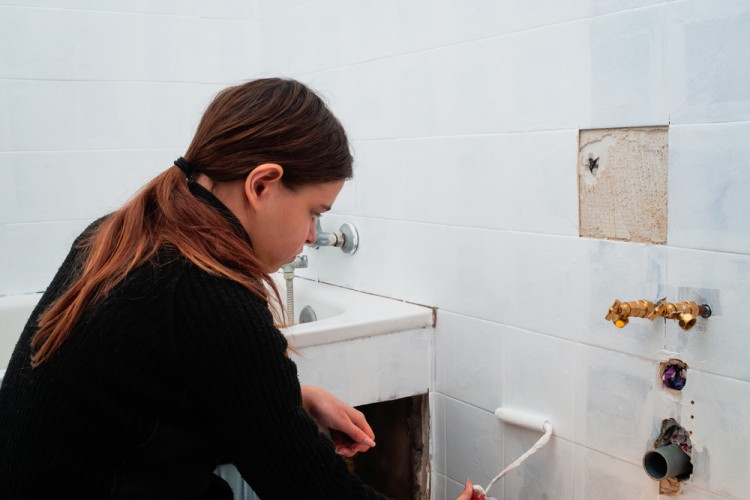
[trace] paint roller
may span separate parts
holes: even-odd
[[[543,447],[550,439],[552,432],[552,426],[548,419],[539,416],[501,407],[495,410],[495,416],[505,423],[543,432],[545,434],[528,451],[504,469],[484,488],[475,484],[472,500],[486,500],[488,494],[494,483],[506,474],[517,467],[530,456]]]

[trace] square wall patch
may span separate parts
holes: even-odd
[[[667,239],[667,219],[668,127],[651,127],[581,130],[579,134],[579,166],[578,170],[579,192],[580,236],[585,237],[661,244],[665,244]]]

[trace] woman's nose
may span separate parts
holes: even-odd
[[[310,244],[314,243],[316,239],[316,221],[317,220],[313,219],[310,224],[308,230],[307,239],[306,237],[305,243]]]

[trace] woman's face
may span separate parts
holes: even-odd
[[[284,264],[292,261],[302,252],[304,243],[314,243],[316,236],[316,219],[323,213],[330,210],[344,183],[343,180],[303,186],[293,190],[287,187],[278,178],[258,176],[258,182],[246,181],[246,192],[249,204],[249,216],[247,220],[246,228],[251,239],[256,255],[269,273],[277,270]]]

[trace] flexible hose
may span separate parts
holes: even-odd
[[[549,422],[545,422],[544,427],[545,433],[537,442],[533,447],[499,473],[489,484],[486,489],[482,490],[480,486],[475,486],[475,491],[478,491],[485,495],[488,494],[494,483],[504,476],[504,475],[517,467],[530,456],[543,447],[550,439],[552,432],[552,427]]]
[[[293,278],[286,278],[286,305],[287,319],[288,325],[293,325],[295,316],[294,311],[294,301],[293,282]]]

